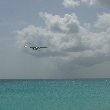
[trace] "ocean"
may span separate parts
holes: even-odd
[[[0,80],[0,110],[110,110],[110,80],[108,79],[86,79],[66,80],[10,80],[6,79],[8,80]]]

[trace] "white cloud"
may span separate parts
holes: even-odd
[[[109,7],[110,5],[110,0],[80,0],[84,3],[88,3],[86,4],[93,5],[104,6],[107,7],[105,6]]]
[[[94,5],[95,4],[95,0],[81,0],[82,2],[90,5]]]
[[[110,0],[63,0],[63,3],[62,4],[67,8],[74,8],[80,6],[82,2],[83,3],[91,6],[95,6],[108,7],[109,9],[110,5]]]
[[[105,7],[109,8],[110,6],[110,0],[63,0],[63,3],[62,4],[67,8],[74,8],[80,6],[81,4],[82,3],[86,4],[90,6],[98,6]]]
[[[69,33],[71,31],[77,33],[79,29],[79,22],[77,18],[76,14],[72,13],[74,14],[65,14],[64,17],[61,18],[59,15],[51,15],[53,14],[43,13],[41,11],[40,16],[44,19],[45,25],[46,23],[46,28],[49,30],[59,32],[61,32],[66,33],[64,32],[68,33],[67,32]]]
[[[46,13],[40,13],[40,16],[44,19],[45,25],[45,27],[44,28],[36,27],[32,25],[31,25],[18,32],[19,36],[21,36],[20,38],[23,43],[30,43],[27,41],[31,41],[31,42],[35,41],[35,40],[40,42],[40,45],[49,45],[50,47],[50,51],[53,52],[51,51],[55,51],[57,52],[62,50],[65,51],[63,50],[68,50],[72,48],[73,46],[76,50],[78,49],[76,49],[79,41],[77,39],[80,37],[77,34],[79,33],[80,29],[81,28],[78,20],[76,15],[74,13],[69,15],[70,14],[65,14],[64,17],[61,18],[60,16],[56,15],[54,15]]]
[[[40,16],[43,18],[45,25],[44,27],[39,27],[32,25],[30,25],[23,29],[18,31],[17,34],[18,34],[18,38],[17,40],[19,45],[23,51],[29,54],[33,55],[37,57],[49,57],[55,59],[57,64],[60,67],[58,64],[61,64],[62,66],[65,65],[67,70],[71,68],[72,70],[72,66],[69,65],[81,65],[86,66],[95,64],[109,60],[110,56],[110,30],[109,25],[105,32],[97,32],[95,33],[90,31],[85,27],[81,26],[77,16],[73,13],[74,14],[66,14],[62,17],[58,15],[54,15],[47,13],[40,13]],[[35,52],[29,48],[26,48],[22,47],[26,44],[30,45],[28,46],[37,45],[48,46],[48,49],[43,49],[39,52]],[[101,20],[100,16],[96,23],[97,27],[98,26],[102,24],[99,24]]]
[[[106,29],[110,27],[110,21],[109,23],[110,19],[110,13],[103,13],[102,15],[98,15],[98,18],[95,24],[95,27],[100,28],[105,30]]]
[[[64,0],[63,3],[64,6],[68,8],[74,8],[80,6],[81,3],[85,3],[91,6],[95,5],[95,6],[99,5],[97,6],[110,6],[110,0]]]
[[[63,5],[67,8],[74,8],[80,6],[80,1],[78,0],[64,0],[63,3]]]

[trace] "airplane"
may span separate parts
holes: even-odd
[[[30,46],[30,48],[33,48],[31,49],[36,50],[44,48],[49,48],[47,47],[42,47],[44,46],[39,47],[35,46]],[[23,47],[28,47],[26,45]]]

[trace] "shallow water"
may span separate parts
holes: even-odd
[[[0,80],[0,110],[110,110],[110,80],[100,79],[88,79],[90,80],[84,79],[86,80]]]

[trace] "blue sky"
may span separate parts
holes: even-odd
[[[110,17],[109,8],[110,4],[109,0],[49,0],[13,0],[7,1],[9,0],[1,0],[0,3],[0,54],[0,78],[49,78],[47,79],[56,78],[99,78],[110,77],[109,70],[110,62],[110,42],[109,44],[110,38],[110,25],[109,21]],[[23,47],[27,44],[28,46],[33,45],[45,45],[49,47],[48,49],[37,51],[33,51],[28,48]]]

